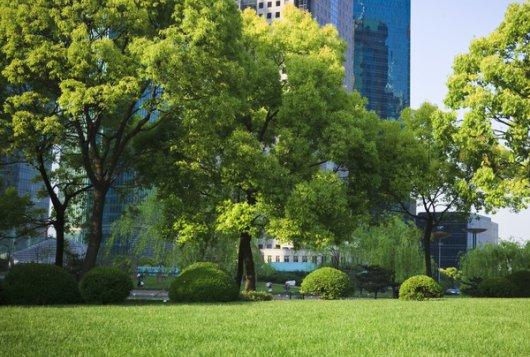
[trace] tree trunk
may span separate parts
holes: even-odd
[[[88,245],[82,272],[84,274],[94,267],[96,264],[98,254],[103,234],[102,228],[103,224],[103,214],[107,190],[99,188],[94,188],[93,194],[92,211],[89,227]]]
[[[238,249],[237,269],[236,274],[236,278],[235,278],[238,288],[241,289],[241,284],[243,276],[244,266],[244,261],[243,248],[244,242],[243,244],[244,239],[244,235],[242,234],[241,233]]]
[[[241,257],[243,258],[244,266],[245,273],[243,278],[245,282],[245,291],[256,291],[256,276],[254,262],[252,253],[251,242],[251,235],[247,232],[242,232],[241,235],[240,241]]]
[[[432,278],[432,273],[431,258],[430,249],[431,237],[433,229],[433,220],[430,216],[426,222],[426,224],[423,235],[422,242],[424,253],[425,267],[426,275]]]
[[[56,210],[56,219],[53,225],[56,232],[56,246],[55,265],[63,268],[64,262],[64,253],[65,239],[64,235],[65,227],[65,222],[64,211],[60,211]]]

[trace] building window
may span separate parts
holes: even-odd
[[[293,256],[293,262],[298,262],[299,261],[298,256],[294,255],[296,256]]]
[[[276,256],[276,262],[280,262],[280,256]]]
[[[275,249],[279,249],[282,247],[280,245],[276,244],[275,247]]]
[[[281,6],[281,1],[279,0],[276,1],[276,6]]]
[[[262,2],[261,1],[258,5],[258,8],[262,9],[264,7],[264,3]]]
[[[261,249],[263,249],[263,244],[258,244],[258,248]]]
[[[276,18],[279,18],[280,16],[280,12],[276,12],[275,15]]]
[[[321,264],[325,264],[326,260],[326,258],[327,257],[323,256],[321,258]]]
[[[272,14],[271,13],[267,13],[267,19],[271,19],[272,18]]]
[[[317,256],[313,256],[312,258],[312,262],[315,264],[319,263],[318,262],[317,258],[318,260],[318,257]]]
[[[270,256],[267,256],[267,262],[270,263],[272,262],[272,256],[268,255]]]
[[[272,249],[272,244],[267,244],[266,247],[268,249]]]
[[[289,258],[291,257],[287,256],[284,256],[284,262],[289,262]]]
[[[272,1],[270,1],[267,3],[267,7],[270,7],[268,8],[272,7]]]
[[[302,262],[307,262],[308,260],[307,256],[302,256]]]

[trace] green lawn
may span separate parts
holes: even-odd
[[[530,356],[530,299],[450,299],[426,302],[407,302],[385,299],[380,300],[316,301],[279,301],[255,303],[238,303],[219,305],[192,305],[90,306],[47,308],[1,307],[0,312],[1,321],[0,336],[1,356],[27,355],[108,355],[117,356],[140,355],[340,355],[467,355]]]

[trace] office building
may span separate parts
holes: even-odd
[[[497,244],[499,240],[498,233],[498,224],[494,222],[488,217],[480,215],[466,215],[458,213],[447,213],[445,217],[438,227],[435,227],[435,232],[442,232],[446,234],[440,234],[443,238],[440,240],[432,238],[430,250],[432,259],[443,268],[452,267],[459,267],[460,257],[468,251],[486,244]],[[473,233],[469,231],[478,228],[485,231],[476,234],[476,241],[474,242]],[[421,220],[417,220],[417,224],[419,228],[423,229],[425,225],[425,221]],[[425,213],[420,213],[419,216],[425,216]],[[439,234],[435,233],[435,237]]]
[[[384,119],[399,117],[402,110],[410,106],[410,37],[411,7],[410,0],[354,0],[354,16],[355,20],[354,37],[354,89],[360,92],[368,101],[368,109],[376,112]]]
[[[243,9],[250,8],[255,9],[258,16],[266,18],[269,22],[282,18],[285,6],[290,5],[294,5],[301,9],[309,11],[317,22],[321,25],[332,24],[337,28],[340,36],[345,42],[347,46],[345,57],[345,74],[344,85],[349,90],[353,90],[353,59],[354,43],[353,39],[354,35],[353,26],[353,0],[237,0],[240,8]]]

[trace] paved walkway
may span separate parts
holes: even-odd
[[[168,300],[168,292],[164,290],[132,290],[131,295],[130,293],[129,299],[134,300],[162,300],[160,301]]]

